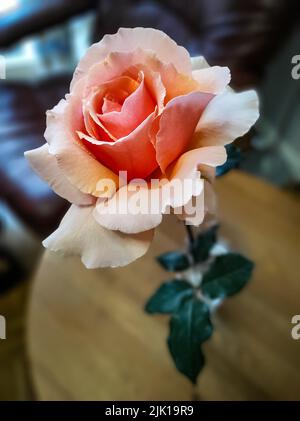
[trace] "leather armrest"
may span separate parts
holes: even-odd
[[[0,48],[5,48],[23,37],[60,23],[68,18],[93,8],[98,4],[98,0],[45,0],[41,1],[37,1],[30,5],[22,5],[16,10],[0,16]]]

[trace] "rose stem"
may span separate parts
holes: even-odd
[[[189,247],[191,250],[194,242],[194,236],[193,231],[190,225],[186,225],[185,223],[185,227],[186,229],[189,242]]]

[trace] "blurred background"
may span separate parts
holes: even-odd
[[[37,147],[44,143],[45,111],[53,107],[67,91],[74,67],[90,44],[101,39],[104,34],[116,32],[119,27],[145,26],[161,29],[190,51],[191,55],[204,55],[209,63],[229,66],[232,73],[232,86],[238,90],[253,87],[258,90],[261,101],[261,117],[255,128],[239,143],[244,151],[241,169],[269,181],[283,189],[293,190],[296,195],[300,185],[300,81],[292,79],[292,58],[300,53],[300,15],[296,0],[160,0],[0,0],[0,76],[0,313],[10,318],[9,331],[10,341],[0,341],[0,399],[31,399],[33,395],[27,376],[26,359],[24,355],[24,312],[26,307],[29,281],[42,253],[41,240],[56,227],[67,206],[64,200],[54,195],[45,184],[30,169],[23,156],[24,151]]]

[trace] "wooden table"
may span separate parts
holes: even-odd
[[[156,233],[155,240],[148,254],[134,263],[122,269],[86,270],[76,258],[62,258],[46,251],[35,277],[29,309],[28,348],[35,391],[40,400],[178,400],[201,399],[205,400],[292,399],[300,399],[300,342],[291,338],[291,316],[300,313],[299,243],[300,233],[299,221],[300,201],[295,197],[241,172],[232,172],[217,182],[223,236],[230,241],[230,246],[252,258],[257,264],[252,282],[242,293],[226,302],[215,316],[215,334],[203,347],[208,361],[196,387],[192,387],[188,381],[176,371],[168,354],[165,340],[167,335],[167,317],[146,315],[143,310],[145,301],[167,275],[152,259],[161,252],[174,249],[183,241],[184,227],[172,217],[168,217]]]

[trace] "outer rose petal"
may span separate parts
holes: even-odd
[[[218,145],[224,145],[230,143],[238,137],[243,136],[251,127],[255,123],[259,116],[258,101],[257,93],[253,90],[249,90],[238,94],[233,92],[227,91],[222,94],[216,96],[208,105],[202,115],[197,126],[195,135],[191,147],[196,148],[204,146]]]
[[[150,192],[146,188],[142,193],[141,189],[138,193],[128,191],[128,186],[126,185],[118,190],[114,196],[106,202],[102,200],[98,200],[94,211],[94,217],[101,226],[111,230],[117,230],[127,234],[138,233],[150,230],[158,226],[162,221],[162,216],[161,212],[155,213],[144,213],[140,212],[135,214],[128,212],[126,207],[130,201],[135,201],[135,196],[145,207],[145,204],[150,203]],[[121,209],[125,207],[124,214]]]
[[[182,213],[176,214],[180,220],[184,220],[188,224],[198,226],[202,223],[204,218],[207,213],[212,214],[216,214],[216,208],[217,204],[216,195],[212,186],[210,182],[204,180],[204,188],[198,197],[192,197],[185,207],[180,209]],[[202,211],[199,212],[199,207],[202,207]],[[195,213],[194,209],[198,209]],[[179,209],[176,210],[179,212]]]
[[[203,182],[199,178],[195,169],[191,175],[191,184],[185,186],[182,192],[180,183],[179,189],[177,182],[183,181],[179,179],[169,181],[165,179],[161,187],[151,188],[142,187],[136,192],[129,191],[129,186],[127,185],[118,190],[115,196],[107,201],[106,203],[98,199],[94,213],[96,220],[107,229],[118,230],[125,233],[136,233],[145,231],[154,228],[160,224],[162,220],[162,216],[169,207],[177,207],[188,202],[191,196],[195,195],[199,195],[203,188]],[[143,210],[133,213],[126,207],[130,202],[139,203]],[[198,182],[195,182],[196,178]]]
[[[192,71],[197,70],[208,68],[211,66],[209,65],[204,57],[205,56],[194,56],[196,57],[191,57]]]
[[[43,179],[48,183],[55,193],[74,204],[81,205],[90,205],[94,203],[95,199],[90,195],[82,193],[80,190],[73,186],[63,174],[59,167],[55,156],[49,154],[49,148],[47,143],[42,146],[30,151],[26,151],[24,155],[28,160],[33,170]]]
[[[206,92],[216,94],[222,93],[228,84],[229,84],[231,77],[230,71],[228,67],[213,66],[208,68],[196,70],[192,72],[193,79],[196,80],[199,86],[199,90],[202,92]]]
[[[105,202],[99,199],[95,208],[94,215],[99,224],[108,229],[117,230],[127,233],[135,233],[145,231],[155,227],[159,225],[162,219],[162,215],[168,207],[178,208],[187,204],[192,196],[197,196],[202,192],[203,184],[194,182],[199,179],[198,167],[204,165],[214,167],[223,164],[226,160],[226,152],[224,147],[206,147],[188,152],[182,155],[170,170],[169,180],[161,187],[156,187],[162,191],[160,195],[155,193],[155,191],[145,187],[141,187],[135,197],[140,201],[142,209],[145,203],[152,205],[152,209],[148,208],[144,211],[136,214],[132,214],[128,211],[130,200],[134,200],[134,193],[129,191],[130,184],[120,188],[114,197]],[[184,194],[179,195],[176,189],[176,184],[179,180],[182,184],[185,180],[191,180],[195,183],[184,187]],[[174,191],[171,187],[174,186]],[[153,209],[156,209],[154,214]]]
[[[120,28],[116,34],[110,35],[105,35],[101,41],[92,45],[79,63],[75,71],[71,84],[71,91],[76,82],[87,73],[91,66],[104,60],[110,52],[130,52],[138,48],[152,51],[160,61],[167,63],[173,63],[179,72],[183,73],[190,74],[191,70],[191,63],[189,54],[185,48],[177,45],[171,38],[161,31],[150,28]]]
[[[43,245],[53,251],[62,252],[68,255],[80,255],[83,263],[87,268],[114,267],[125,266],[145,254],[148,249],[153,237],[153,231],[149,231],[135,235],[125,235],[119,232],[107,230],[101,227],[95,220],[92,214],[95,206],[83,207],[72,205],[64,217],[56,231],[43,241]]]
[[[185,153],[173,164],[169,170],[169,178],[170,180],[178,178],[182,180],[194,177],[197,170],[204,166],[216,167],[225,163],[227,158],[226,149],[222,146],[212,146],[208,147],[204,147],[192,150]],[[180,206],[184,204],[182,203],[175,206]]]
[[[199,92],[193,92],[189,94],[176,97],[167,104],[160,118],[159,130],[157,134],[155,146],[156,152],[156,159],[162,170],[164,172],[169,165],[186,150],[189,143],[192,137],[200,117],[208,103],[213,97],[213,95]]]
[[[117,175],[100,163],[87,151],[80,146],[76,140],[75,126],[79,118],[77,106],[81,108],[81,102],[79,97],[68,96],[68,101],[62,99],[52,110],[47,112],[47,128],[45,132],[45,137],[49,145],[49,153],[55,155],[60,169],[72,185],[76,186],[80,191],[97,196],[102,193],[98,191],[97,185],[100,180],[104,178],[113,180],[117,187],[118,179]],[[78,103],[73,105],[73,109],[70,105],[70,101],[74,101]]]

